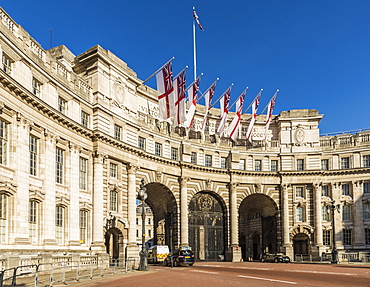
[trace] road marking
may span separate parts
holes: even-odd
[[[190,270],[188,271],[195,272],[203,273],[212,274],[219,274],[219,272],[204,271],[200,270]]]
[[[323,274],[338,275],[355,276],[359,275],[358,274],[350,273],[344,273],[332,272],[316,271],[297,270],[284,270],[287,272],[297,272],[306,273]]]
[[[298,283],[296,282],[284,281],[280,280],[265,278],[249,276],[241,275],[236,275],[239,277],[251,279],[262,280],[276,282],[283,283],[292,284],[294,285]]]
[[[274,270],[274,268],[262,268],[246,267],[229,267],[227,268],[240,269],[255,270]]]

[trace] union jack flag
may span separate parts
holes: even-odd
[[[200,23],[199,18],[194,8],[193,13],[193,17],[195,20],[199,28],[204,31],[204,29]]]

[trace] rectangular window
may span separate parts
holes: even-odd
[[[304,196],[304,194],[303,187],[296,187],[296,198],[303,198]]]
[[[0,164],[6,165],[7,164],[7,160],[8,134],[8,123],[7,123],[0,119]]]
[[[8,197],[4,194],[0,194],[0,242],[6,242],[7,232],[7,201]]]
[[[322,160],[321,161],[321,169],[324,170],[329,170],[329,161],[328,159],[324,159]]]
[[[331,246],[331,231],[329,230],[323,230],[323,245],[329,246],[330,244]]]
[[[10,75],[12,70],[12,65],[13,61],[5,54],[3,52],[2,61],[3,66],[3,70],[6,74]]]
[[[83,126],[87,128],[89,128],[90,122],[90,114],[84,111],[81,111],[81,122],[82,126]]]
[[[87,188],[87,175],[88,161],[86,158],[80,157],[79,168],[79,188],[83,190],[86,190]]]
[[[197,153],[195,152],[191,152],[191,163],[193,164],[197,164]]]
[[[118,172],[118,165],[113,163],[110,163],[110,177],[115,178],[117,178]]]
[[[63,184],[64,168],[64,150],[58,147],[56,149],[56,182],[62,184]]]
[[[226,158],[225,157],[221,157],[220,168],[225,169],[226,169]]]
[[[322,221],[329,221],[329,210],[327,206],[323,206],[322,209]]]
[[[65,219],[64,208],[61,206],[56,206],[56,228],[56,240],[58,244],[64,244],[64,217]]]
[[[349,196],[350,194],[350,185],[348,184],[343,184],[341,185],[342,189],[342,195],[344,195]]]
[[[296,209],[296,221],[299,222],[304,222],[305,220],[304,207],[300,206],[299,205]]]
[[[30,241],[33,243],[37,243],[38,225],[38,204],[36,201],[32,200],[30,201],[29,202],[29,233]]]
[[[171,147],[171,159],[177,161],[178,159],[178,148]]]
[[[148,237],[151,237],[151,230],[149,228],[148,233]]]
[[[42,86],[41,82],[40,82],[34,78],[32,80],[32,88],[33,94],[39,97],[41,96],[41,90]]]
[[[62,113],[62,114],[66,114],[67,105],[67,101],[61,97],[59,95],[58,100],[58,111]]]
[[[155,155],[160,156],[162,156],[162,144],[157,142],[155,144]]]
[[[255,160],[255,171],[261,171],[261,160]]]
[[[366,155],[364,156],[363,157],[363,167],[370,167],[370,155]]]
[[[148,218],[148,225],[152,224],[151,223],[151,218]]]
[[[347,221],[351,220],[351,206],[349,205],[344,205],[342,211],[342,219],[343,221]]]
[[[85,244],[87,241],[88,223],[88,212],[85,210],[80,210],[79,213],[79,219],[80,237],[80,242],[81,244]]]
[[[303,171],[304,169],[304,159],[297,159],[297,170],[299,171]]]
[[[117,212],[118,210],[118,194],[116,190],[111,190],[110,193],[110,210],[113,211]]]
[[[270,169],[273,173],[274,172],[278,171],[278,161],[276,160],[271,160],[270,165]]]
[[[122,127],[116,124],[114,126],[114,135],[115,139],[120,140],[122,140]]]
[[[208,167],[212,167],[212,156],[210,155],[205,155],[205,166]]]
[[[323,186],[322,187],[322,196],[329,197],[329,186],[325,185]]]
[[[348,157],[343,157],[345,158],[341,158],[341,169],[349,169],[350,167],[350,158]]]
[[[366,245],[370,245],[370,230],[369,228],[365,228],[365,243]]]
[[[367,203],[363,205],[363,219],[366,220],[370,220],[370,204],[368,203]]]
[[[146,148],[146,143],[145,138],[139,136],[138,139],[138,148],[142,150],[145,150]]]
[[[370,193],[370,182],[367,182],[363,183],[363,193],[366,193],[364,194],[369,193]]]
[[[32,135],[30,135],[29,140],[29,144],[30,162],[30,174],[34,176],[38,175],[37,174],[37,169],[38,151],[38,138]]]
[[[352,230],[350,229],[343,229],[343,245],[351,245],[352,243]]]

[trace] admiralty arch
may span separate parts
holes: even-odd
[[[136,210],[137,195],[140,183],[144,180],[148,195],[146,202],[153,212],[154,228],[153,240],[163,242],[172,248],[191,247],[198,260],[221,260],[235,261],[258,259],[259,254],[266,251],[281,251],[292,257],[299,254],[318,256],[331,252],[334,239],[340,256],[366,254],[370,248],[370,131],[324,136],[320,135],[319,124],[323,117],[316,109],[302,109],[285,111],[273,116],[268,133],[268,141],[264,141],[265,116],[258,116],[253,131],[253,143],[247,142],[243,136],[236,143],[216,133],[220,112],[216,107],[210,110],[205,136],[199,132],[205,108],[198,105],[192,129],[173,127],[158,120],[157,91],[147,86],[125,62],[109,51],[98,45],[77,56],[71,53],[65,45],[45,50],[19,25],[4,10],[0,9],[0,54],[1,58],[0,83],[0,245],[2,256],[18,254],[66,254],[107,253],[114,258],[138,257]],[[341,207],[333,219],[327,211],[333,203]],[[251,116],[243,113],[241,125],[243,135]],[[335,234],[331,231],[334,222]]]

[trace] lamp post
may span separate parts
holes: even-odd
[[[336,247],[335,232],[335,211],[340,212],[340,204],[335,204],[335,203],[334,199],[328,207],[328,213],[330,209],[330,211],[332,223],[332,250],[331,263],[333,264],[337,264],[338,262],[338,252]]]
[[[146,187],[145,186],[144,179],[142,179],[141,182],[139,192],[139,197],[141,201],[142,209],[142,248],[140,252],[139,253],[140,258],[139,271],[148,271],[150,270],[148,264],[147,256],[147,252],[145,246],[145,210],[144,203],[147,197]]]

